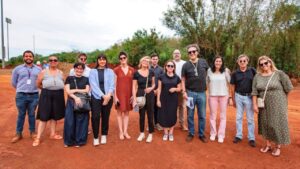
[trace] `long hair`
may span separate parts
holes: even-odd
[[[108,61],[106,55],[101,53],[102,54],[99,54],[96,61],[96,65],[95,68],[97,69],[99,66],[98,60],[101,59],[107,60],[106,61],[105,68],[109,67],[108,66]]]
[[[271,58],[265,55],[264,56],[260,56],[258,59],[257,64],[257,72],[262,73],[262,70],[259,64],[261,60],[267,60],[270,64],[271,71],[273,72],[277,70],[278,70],[275,65],[275,64]]]
[[[150,67],[150,57],[149,56],[146,56],[142,57],[139,61],[138,69],[139,67],[139,70],[142,66],[142,61],[146,59],[149,60],[148,65],[148,70]]]
[[[214,73],[216,70],[215,63],[216,59],[220,58],[222,62],[222,64],[219,71],[222,73],[226,70],[225,69],[224,61],[223,57],[222,57],[218,55],[214,57],[212,66],[211,67],[212,72]]]

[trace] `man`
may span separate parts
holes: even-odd
[[[184,104],[183,93],[179,93],[178,98],[178,106],[179,120],[180,126],[182,130],[186,131],[188,130],[184,123],[184,110],[185,106]],[[179,49],[175,49],[173,52],[173,57],[176,68],[175,72],[181,79],[181,74],[182,68],[185,62],[185,61],[181,59],[181,54]]]
[[[187,48],[189,59],[182,67],[182,87],[183,97],[186,99],[192,99],[192,105],[187,106],[188,116],[188,127],[189,133],[186,139],[187,143],[188,142],[192,141],[195,133],[194,124],[194,116],[195,106],[197,106],[198,118],[198,132],[199,138],[203,143],[207,143],[207,140],[204,134],[206,121],[206,78],[207,70],[209,67],[205,59],[198,58],[199,52],[199,48],[197,44],[192,44],[187,46]]]
[[[41,70],[41,68],[33,64],[34,59],[34,55],[32,51],[26,50],[23,55],[24,64],[18,66],[13,70],[12,75],[12,85],[16,90],[16,104],[18,111],[17,125],[16,130],[16,134],[10,142],[15,143],[22,139],[23,137],[22,135],[26,112],[28,113],[28,118],[30,135],[33,140],[36,136],[35,131],[35,111],[38,104],[39,95],[38,93],[38,89],[36,85],[36,81],[37,77]]]
[[[84,53],[80,53],[77,58],[78,58],[78,62],[82,63],[86,65],[84,70],[83,75],[84,76],[88,78],[90,73],[90,69],[91,70],[86,64],[87,60],[87,55]],[[69,75],[72,76],[74,76],[74,69],[73,67],[70,71]]]
[[[249,61],[249,59],[247,55],[243,54],[238,57],[237,62],[239,66],[239,67],[232,75],[230,83],[231,83],[233,104],[236,109],[236,126],[237,132],[235,137],[233,141],[233,143],[238,143],[242,141],[242,137],[243,135],[242,131],[243,127],[243,114],[246,109],[246,113],[248,125],[248,136],[249,144],[252,148],[256,146],[255,140],[254,129],[255,131],[254,117],[254,113],[253,109],[251,91],[252,93],[252,82],[254,77],[256,73],[255,69],[247,66]]]
[[[158,65],[159,59],[159,58],[158,54],[155,53],[151,55],[151,68],[154,72],[155,76],[155,89],[154,87],[155,100],[157,100],[157,96],[158,80],[159,76],[164,72],[162,67]],[[162,130],[162,128],[158,123],[158,119],[157,121],[158,115],[158,108],[156,104],[154,104],[154,120],[155,128],[160,131]]]

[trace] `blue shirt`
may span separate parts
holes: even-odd
[[[31,67],[26,66],[26,64],[21,64],[23,65],[20,65],[15,68],[14,69],[12,73],[12,78],[11,82],[13,87],[16,88],[16,92],[33,93],[38,92],[38,87],[37,89],[36,83],[37,77],[41,70],[41,68],[35,65],[34,65]]]
[[[97,69],[92,69],[90,72],[89,77],[89,81],[91,89],[91,93],[94,98],[99,99],[101,100],[103,95],[105,95],[109,93],[113,96],[113,93],[115,89],[115,75],[112,69],[106,68],[104,70],[104,83],[105,93],[103,93],[100,89],[99,82],[99,78]]]

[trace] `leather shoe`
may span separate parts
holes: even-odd
[[[242,141],[243,140],[237,137],[235,137],[233,141],[233,143],[237,144],[238,143]]]
[[[207,143],[208,141],[205,136],[204,134],[203,136],[199,136],[199,138],[203,143]]]
[[[192,134],[188,134],[187,138],[186,136],[186,141],[189,142],[191,142],[192,141],[194,136]]]
[[[11,143],[15,143],[22,139],[22,137],[23,139],[22,134],[17,134],[12,138]]]
[[[254,140],[250,140],[249,143],[250,146],[252,147],[256,147],[256,144]]]

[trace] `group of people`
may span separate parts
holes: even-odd
[[[243,138],[243,115],[245,110],[248,124],[248,141],[251,148],[256,146],[254,130],[255,129],[254,112],[258,112],[258,132],[266,141],[266,145],[259,150],[263,153],[271,151],[273,156],[279,156],[281,145],[290,143],[287,115],[287,96],[292,89],[292,85],[287,75],[282,71],[278,70],[271,58],[264,56],[259,57],[256,69],[248,66],[249,56],[242,54],[237,59],[238,68],[232,73],[226,67],[222,56],[216,56],[210,67],[207,61],[199,56],[200,49],[195,43],[187,46],[188,61],[182,60],[180,50],[173,50],[173,58],[167,61],[162,68],[158,65],[159,59],[159,54],[141,57],[137,70],[128,65],[128,54],[121,51],[118,56],[120,65],[113,69],[108,68],[108,58],[102,53],[97,58],[95,68],[91,69],[86,65],[87,55],[83,53],[79,54],[78,59],[65,80],[63,72],[58,69],[58,56],[49,56],[49,67],[43,70],[33,63],[34,55],[30,50],[23,53],[24,64],[17,66],[12,72],[12,84],[16,89],[16,103],[18,111],[16,134],[12,141],[14,143],[22,139],[23,126],[26,112],[28,116],[30,135],[34,140],[32,146],[38,146],[47,123],[50,123],[50,139],[64,139],[65,147],[74,146],[79,147],[86,144],[89,131],[89,125],[90,115],[89,111],[75,111],[74,106],[82,104],[78,93],[90,95],[91,118],[93,137],[93,145],[106,144],[109,127],[110,108],[114,105],[117,111],[117,118],[120,140],[132,138],[128,133],[129,113],[133,108],[139,112],[139,127],[140,133],[137,140],[142,142],[145,138],[147,143],[152,143],[154,128],[164,131],[163,140],[174,141],[174,127],[177,122],[177,111],[179,115],[179,122],[182,130],[188,130],[186,141],[191,142],[195,136],[194,115],[197,106],[198,120],[198,137],[204,143],[209,142],[205,135],[206,117],[206,107],[207,93],[210,116],[210,140],[223,143],[226,136],[226,112],[228,104],[236,107],[236,134],[232,143],[240,143]],[[57,121],[64,118],[64,131],[63,136],[56,133],[56,125]],[[184,124],[184,112],[187,108],[187,117],[188,129]],[[35,131],[35,118],[40,120],[36,135]],[[220,122],[217,129],[216,119],[219,109]],[[69,95],[65,104],[64,90]],[[264,106],[260,106],[258,99],[263,100]],[[145,103],[140,106],[140,98],[144,99]],[[148,122],[147,127],[145,127],[145,118],[146,114]],[[100,122],[101,124],[101,137],[99,138]],[[149,132],[146,139],[145,128]],[[36,117],[35,110],[38,105],[38,109]],[[271,143],[275,143],[274,151]]]

